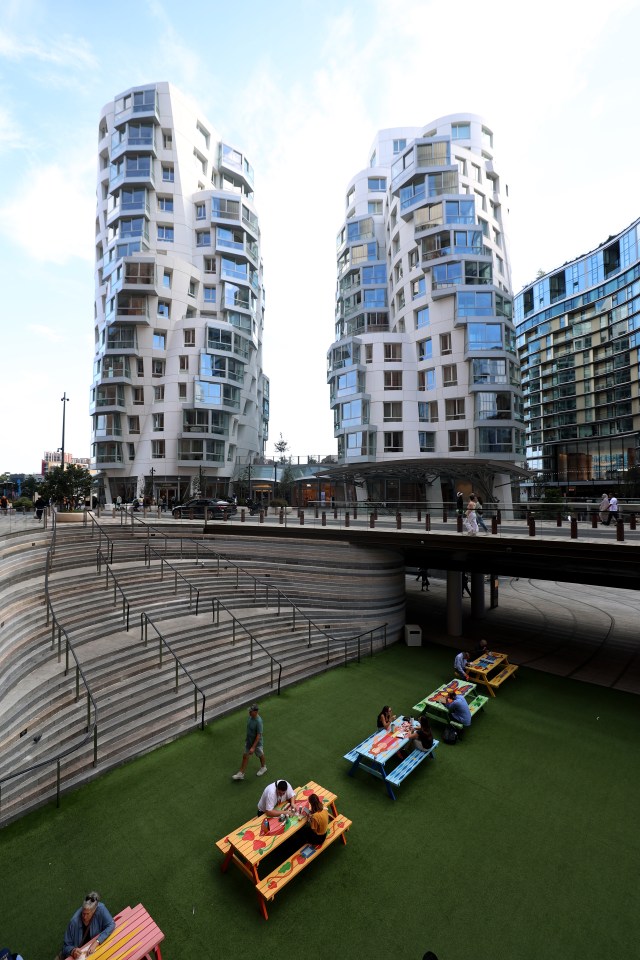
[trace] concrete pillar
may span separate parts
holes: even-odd
[[[471,611],[473,619],[482,619],[485,615],[485,601],[484,578],[484,574],[472,572],[470,577],[471,595]]]
[[[450,571],[447,571],[447,632],[449,636],[457,637],[462,635],[462,575],[460,571]]]

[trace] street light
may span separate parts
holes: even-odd
[[[65,426],[66,404],[70,399],[66,395],[66,390],[61,400],[63,403],[62,433],[61,459],[62,463],[61,462],[62,469],[64,472],[65,464],[64,454],[65,448]]]

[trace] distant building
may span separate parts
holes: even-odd
[[[527,457],[537,483],[596,494],[621,482],[627,470],[638,466],[640,439],[639,359],[640,331],[640,219],[592,251],[549,272],[524,288],[514,300],[518,350],[526,399]]]
[[[96,242],[95,346],[94,377],[91,391],[92,459],[98,472],[99,495],[108,502],[142,495],[178,501],[197,491],[206,496],[226,495],[235,475],[263,454],[268,435],[269,383],[261,368],[264,303],[260,228],[254,202],[254,170],[243,152],[221,139],[199,108],[166,82],[139,85],[119,95],[103,109],[99,124]]]
[[[359,495],[383,499],[425,499],[428,486],[434,499],[452,500],[462,478],[478,490],[510,502],[510,478],[524,461],[523,405],[512,315],[512,297],[501,180],[494,160],[493,133],[480,117],[468,113],[445,117],[423,126],[380,130],[370,150],[368,166],[349,181],[345,197],[346,218],[337,236],[337,290],[335,340],[328,352],[328,378],[338,452],[344,478],[352,476]]]
[[[52,467],[59,467],[62,465],[61,454],[61,449],[54,451],[46,451],[43,455],[41,463],[41,472],[44,476]],[[91,468],[91,460],[88,458],[76,458],[70,453],[65,451],[64,459],[65,465],[75,464],[83,467],[88,470]]]

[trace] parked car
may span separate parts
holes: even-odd
[[[233,502],[223,500],[200,498],[194,498],[176,507],[172,511],[173,518],[185,518],[204,519],[206,510],[206,517],[209,519],[223,519],[225,515],[230,518],[237,512],[237,508]]]

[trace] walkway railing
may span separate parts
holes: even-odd
[[[175,653],[166,639],[161,633],[156,625],[147,613],[142,612],[140,616],[141,639],[146,647],[148,643],[148,628],[150,624],[159,639],[159,667],[163,666],[163,652],[165,648],[173,658],[175,663],[175,690],[177,694],[179,687],[179,673],[181,669],[194,688],[194,720],[198,718],[198,693],[202,698],[201,718],[200,727],[204,730],[206,695],[193,678],[188,670]]]
[[[277,682],[277,694],[280,695],[281,689],[281,685],[282,665],[235,615],[232,611],[223,601],[213,598],[212,602],[213,622],[219,626],[220,620],[220,608],[222,607],[229,616],[232,626],[232,645],[235,645],[236,635],[236,626],[240,628],[249,638],[250,645],[249,649],[250,663],[253,664],[253,645],[256,644],[269,659],[271,668],[270,681],[270,685],[274,687],[274,665],[278,668]]]

